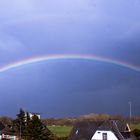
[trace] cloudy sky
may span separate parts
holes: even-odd
[[[135,66],[140,66],[140,1],[138,0],[50,0],[0,0],[0,68],[19,61],[39,56],[60,55],[70,55],[75,54],[83,56],[95,55],[100,57],[127,63],[131,64]],[[45,117],[52,117],[75,116],[91,113],[103,113],[127,115],[129,114],[129,107],[128,102],[132,101],[132,111],[133,115],[140,115],[139,108],[140,104],[139,100],[140,96],[140,72],[113,64],[104,62],[72,59],[68,59],[58,60],[56,59],[52,61],[45,61],[38,63],[27,64],[27,65],[5,71],[0,73],[0,92],[1,96],[0,109],[0,114],[3,115],[15,116],[20,107],[28,111],[35,112],[40,112]]]

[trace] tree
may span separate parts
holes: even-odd
[[[38,117],[39,116],[34,115],[31,119],[28,125],[28,133],[30,137],[30,140],[47,140],[49,135],[50,135],[50,131],[49,131]]]
[[[12,120],[13,122],[12,118],[4,116],[2,117],[0,117],[0,122],[1,122],[6,125],[9,126],[7,125],[12,125]]]
[[[14,126],[16,129],[17,134],[21,137],[23,136],[25,132],[26,120],[26,116],[24,110],[21,108],[19,112],[19,114],[17,114],[17,118],[13,121],[14,125]]]
[[[52,138],[53,136],[52,134],[38,117],[39,116],[35,115],[31,117],[30,117],[28,112],[25,113],[23,109],[20,109],[19,114],[17,114],[17,118],[13,121],[14,127],[16,128],[15,130],[19,137],[27,140],[48,140]]]
[[[26,122],[25,129],[24,133],[25,137],[27,140],[30,139],[30,132],[29,134],[30,128],[30,123],[31,119],[28,112],[26,114]]]
[[[135,136],[140,138],[140,130],[138,129],[134,129],[133,132],[135,135]]]

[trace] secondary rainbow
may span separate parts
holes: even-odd
[[[45,61],[62,60],[68,60],[66,59],[75,60],[84,60],[93,61],[97,61],[105,63],[109,63],[114,65],[118,65],[118,66],[122,67],[135,71],[140,72],[140,67],[138,66],[132,65],[134,64],[129,64],[129,63],[117,60],[110,58],[98,56],[92,55],[85,55],[81,54],[83,55],[75,54],[66,54],[62,55],[51,55],[37,56],[29,58],[26,58],[26,59],[14,62],[0,67],[0,73],[2,73],[9,70],[14,69],[18,67],[25,66],[23,65],[28,65],[33,63],[37,63]]]

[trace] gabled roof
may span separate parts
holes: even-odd
[[[103,122],[98,122],[100,121],[96,122],[84,121],[86,122],[80,122],[76,123],[68,138],[68,140],[90,140],[93,135],[96,131],[97,129]]]
[[[81,122],[76,123],[68,138],[68,140],[91,140],[92,137],[97,130],[100,131],[112,131],[116,136],[119,140],[125,140],[129,139],[132,140],[136,140],[135,136],[130,132],[129,131],[127,124],[125,121],[113,120],[108,120],[106,121],[97,121],[93,122],[89,121]]]
[[[2,134],[9,135],[15,135],[15,132],[12,130],[13,129],[8,126],[4,126],[6,127],[1,131]]]
[[[11,127],[12,126],[7,125],[4,125],[1,121],[0,123],[0,134],[4,134],[8,135],[13,134]]]
[[[100,125],[98,129],[101,130],[112,130],[117,127],[117,128],[119,131],[120,132],[124,132],[128,131],[127,124],[125,121],[113,120],[108,120],[106,121],[105,121]]]
[[[130,131],[130,129],[128,125],[125,121],[121,120],[106,120],[108,121],[104,121],[100,127],[98,129],[104,130],[103,129],[107,130],[111,130],[117,126],[117,128],[119,131],[120,132],[126,132]]]
[[[126,140],[137,140],[136,136],[131,132],[123,132],[121,133],[125,139]]]
[[[126,132],[126,128],[127,126],[125,122],[113,120],[109,120],[111,121],[106,121],[102,124],[99,126],[98,130],[111,131],[114,133],[119,140],[124,140],[126,139],[122,136],[121,132]]]

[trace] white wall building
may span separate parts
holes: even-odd
[[[118,139],[112,131],[96,131],[92,138],[90,139],[93,140],[118,140]]]
[[[13,140],[17,140],[17,137],[16,136],[6,135],[2,134],[1,136],[0,134],[0,140],[4,139]]]
[[[124,121],[116,120],[108,120],[104,121],[85,121],[76,123],[71,132],[68,138],[68,140],[137,140],[133,133],[131,131],[128,124]]]
[[[38,113],[33,113],[29,112],[29,117],[31,118],[35,115],[40,119],[41,119],[41,115]]]

